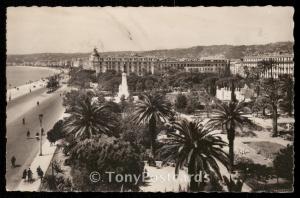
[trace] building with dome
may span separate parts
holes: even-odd
[[[103,73],[107,72],[105,71],[113,70],[120,73],[125,72],[128,76],[130,73],[134,73],[141,76],[141,75],[150,74],[154,74],[154,70],[158,62],[158,58],[148,57],[144,57],[136,55],[117,57],[116,56],[110,57],[112,56],[104,57],[100,56],[96,48],[95,48],[89,58],[89,69],[92,69],[96,71],[96,74]]]

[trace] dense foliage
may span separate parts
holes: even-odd
[[[58,120],[60,121],[57,121],[54,125],[52,129],[47,132],[47,138],[49,141],[49,142],[53,143],[57,141],[58,140],[63,139],[65,136],[65,134],[63,130],[63,124],[64,124],[63,120]]]
[[[49,77],[48,81],[46,86],[49,90],[51,92],[55,91],[59,86],[59,77],[56,75]]]
[[[117,139],[113,137],[108,137],[103,135],[90,139],[86,139],[78,143],[70,152],[70,157],[74,171],[72,176],[75,181],[75,188],[84,191],[120,191],[121,187],[125,189],[138,190],[138,185],[141,183],[135,184],[135,180],[125,182],[125,181],[118,182],[115,176],[118,174],[125,176],[126,175],[137,176],[142,175],[144,165],[141,158],[141,154],[138,148],[133,146],[128,142],[121,139]],[[100,172],[102,182],[94,183],[89,179],[89,174],[94,171]],[[112,172],[111,178],[107,172]]]
[[[281,150],[280,151],[274,160],[273,163],[276,174],[278,177],[282,177],[288,179],[288,180],[293,181],[293,177],[294,161],[294,153],[293,146],[289,145],[287,147]]]
[[[187,102],[187,97],[183,94],[178,94],[175,102],[175,106],[177,110],[181,111],[181,110],[186,108],[187,104],[188,100]]]
[[[85,70],[84,70],[80,68],[72,68],[69,72],[70,79],[68,83],[74,86],[78,86],[82,88],[89,88],[90,86],[90,82],[96,83],[96,78],[95,71]]]

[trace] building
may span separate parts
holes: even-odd
[[[273,66],[272,72],[270,68],[262,74],[262,77],[267,78],[271,77],[271,72],[274,78],[278,78],[278,75],[283,74],[289,74],[293,75],[294,71],[294,67],[293,54],[276,54],[274,55],[265,55],[251,56],[247,56],[243,58],[243,66],[250,67],[248,68],[255,67],[256,67],[260,65],[262,61],[272,61]]]
[[[84,61],[80,58],[75,58],[77,59],[72,59],[72,67],[83,67],[84,65]]]
[[[241,59],[232,59],[230,62],[230,70],[231,74],[235,75],[239,75],[243,77],[245,76],[244,70],[243,66],[242,61]]]
[[[83,64],[86,70],[87,69],[95,70],[97,74],[104,73],[109,70],[113,70],[117,72],[126,72],[128,76],[131,72],[141,76],[147,74],[163,74],[167,72],[171,69],[178,71],[194,72],[207,73],[215,73],[220,74],[224,73],[227,68],[229,71],[229,60],[222,58],[213,58],[191,59],[185,59],[183,58],[179,59],[171,58],[159,59],[154,57],[133,55],[129,56],[113,56],[115,57],[110,56],[106,57],[100,56],[96,48],[95,48],[89,58],[89,64]]]
[[[230,62],[228,59],[220,58],[203,58],[199,60],[197,60],[185,61],[185,65],[184,67],[187,72],[191,72],[208,73],[212,73],[221,74],[225,72],[227,70],[229,70],[229,66]]]
[[[134,73],[138,75],[144,75],[148,73],[154,74],[155,67],[157,67],[158,60],[157,58],[149,57],[137,56],[137,55],[118,57],[101,57],[97,51],[95,48],[89,59],[90,65],[89,63],[89,68],[92,69],[96,70],[96,74],[103,73],[104,73],[109,70],[113,70],[117,72],[126,72],[128,76],[130,73]]]
[[[155,72],[158,73],[163,73],[163,74],[169,71],[171,70],[169,69],[175,69],[173,70],[180,71],[178,70],[184,71],[185,69],[186,63],[186,59],[182,59],[168,58],[164,58],[166,59],[162,59],[158,60],[157,67]]]
[[[245,102],[249,102],[251,99],[251,98],[255,96],[255,93],[253,89],[251,89],[246,85],[242,88],[236,88],[235,92],[235,96],[238,101],[242,101],[245,100]],[[231,89],[227,87],[222,87],[224,88],[217,88],[216,93],[216,98],[223,101],[230,101],[231,99]]]

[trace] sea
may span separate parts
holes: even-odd
[[[6,79],[7,81],[6,86],[8,90],[9,88],[9,84],[11,84],[11,88],[21,86],[19,85],[23,85],[30,81],[36,81],[54,74],[58,70],[51,68],[41,67],[21,66],[7,66],[6,69]]]

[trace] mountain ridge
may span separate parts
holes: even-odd
[[[276,53],[280,52],[285,53],[293,53],[293,48],[294,42],[287,41],[285,42],[279,42],[260,45],[230,45],[226,44],[222,45],[216,45],[202,46],[200,45],[187,48],[163,49],[156,50],[138,51],[123,51],[99,52],[100,55],[105,56],[117,56],[130,55],[134,54],[142,56],[155,56],[161,58],[197,58],[211,56],[223,56],[229,59],[239,59],[247,55],[251,55],[267,53]],[[38,53],[28,54],[12,55],[14,54],[7,55],[7,62],[31,62],[45,60],[55,61],[60,60],[69,60],[73,58],[87,58],[91,53]]]

